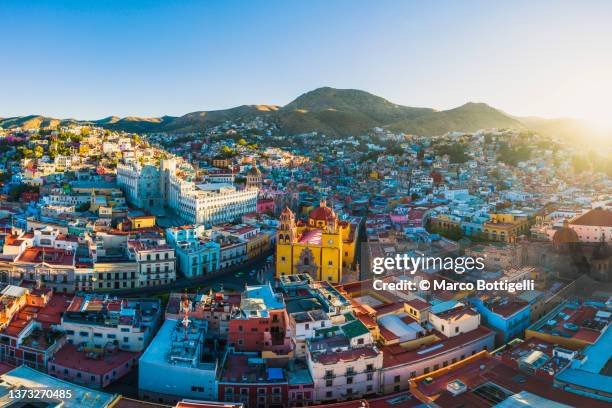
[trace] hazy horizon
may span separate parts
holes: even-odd
[[[612,126],[607,100],[612,91],[612,57],[606,51],[612,39],[612,25],[607,23],[612,13],[612,3],[594,1],[586,3],[558,2],[492,4],[480,1],[425,3],[394,1],[379,3],[364,1],[311,2],[247,1],[159,3],[142,1],[91,3],[63,1],[49,3],[34,1],[6,1],[2,9],[4,23],[0,28],[6,59],[0,68],[4,97],[0,99],[0,117],[38,114],[57,118],[98,119],[110,116],[158,117],[163,115],[178,116],[195,111],[224,109],[245,104],[286,104],[301,94],[322,86],[360,89],[402,105],[448,110],[469,102],[482,102],[515,116],[583,119],[593,124]]]

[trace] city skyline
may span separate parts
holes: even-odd
[[[152,117],[166,115],[179,116],[193,111],[222,109],[243,104],[285,104],[301,94],[321,86],[362,89],[402,105],[432,107],[443,111],[471,101],[483,102],[516,116],[578,117],[600,126],[611,125],[604,98],[612,91],[612,82],[608,77],[612,62],[602,51],[612,35],[606,21],[611,5],[594,1],[588,8],[568,3],[544,3],[536,5],[520,2],[484,8],[480,2],[422,4],[391,2],[383,8],[368,2],[337,2],[331,5],[320,2],[284,4],[273,2],[185,3],[171,6],[154,2],[88,4],[62,1],[51,6],[34,2],[7,2],[3,14],[9,17],[0,32],[6,40],[5,54],[13,57],[0,68],[7,97],[0,104],[0,117],[36,114],[62,118],[97,119],[110,115]]]

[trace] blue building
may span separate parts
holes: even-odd
[[[219,269],[220,251],[220,244],[212,240],[206,235],[206,231],[203,226],[180,226],[182,227],[169,228],[165,231],[168,242],[175,250],[179,270],[184,276],[189,277],[199,276],[213,273]]]
[[[531,321],[530,314],[530,304],[523,300],[507,294],[494,294],[490,295],[485,295],[470,298],[470,302],[482,316],[485,324],[490,328],[496,331],[498,335],[497,340],[498,344],[504,344],[515,338],[523,335],[525,330],[529,325]]]
[[[572,361],[569,366],[562,370],[555,378],[555,386],[567,391],[612,403],[612,376],[609,375],[609,365],[612,358],[612,328],[609,322],[603,333],[594,344],[586,347],[582,352],[582,358],[577,358]],[[598,313],[606,319],[610,318],[610,312],[604,311]]]

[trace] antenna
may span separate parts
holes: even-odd
[[[185,297],[183,301],[183,307],[184,317],[182,321],[183,326],[184,330],[184,339],[187,340],[188,338],[188,332],[187,332],[190,321],[188,315],[189,317],[189,314],[190,302],[188,297]]]

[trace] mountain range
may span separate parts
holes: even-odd
[[[400,132],[422,135],[440,135],[450,131],[472,132],[480,129],[493,128],[509,128],[528,129],[547,135],[570,139],[578,138],[586,132],[593,133],[582,121],[564,118],[558,119],[547,119],[536,117],[516,117],[483,103],[468,103],[453,109],[439,111],[429,108],[404,106],[393,103],[383,98],[361,90],[323,87],[303,94],[285,106],[269,105],[243,105],[229,109],[208,111],[196,111],[179,117],[165,116],[155,118],[123,117],[112,116],[97,120],[56,119],[37,115],[18,117],[0,118],[0,126],[4,128],[54,128],[61,124],[76,123],[97,125],[108,129],[132,132],[167,132],[182,133],[199,131],[221,124],[226,121],[245,122],[261,117],[276,124],[283,134],[292,135],[315,131],[338,136],[361,134],[377,126]]]

